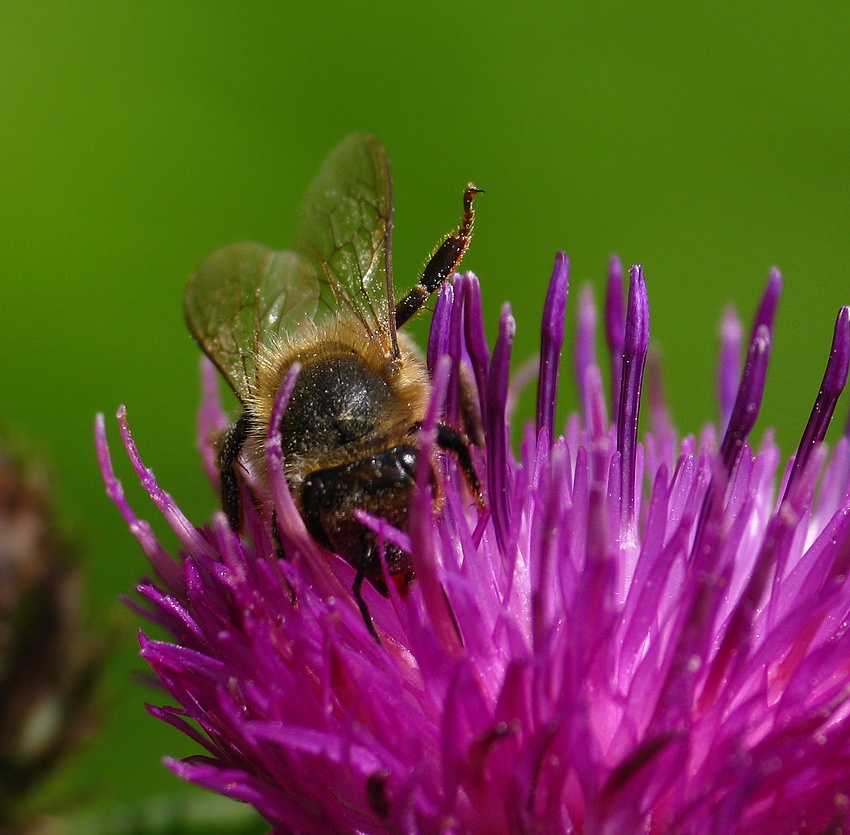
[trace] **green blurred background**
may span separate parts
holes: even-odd
[[[183,325],[180,302],[184,280],[198,260],[220,244],[245,237],[284,247],[293,235],[301,193],[330,147],[356,128],[380,135],[393,160],[396,203],[396,283],[411,283],[432,245],[458,221],[461,189],[470,178],[488,191],[478,204],[476,240],[465,264],[482,278],[491,334],[502,302],[510,298],[519,326],[515,361],[534,354],[538,319],[555,250],[566,249],[572,261],[572,309],[583,281],[603,289],[609,253],[644,265],[650,290],[653,340],[662,347],[667,389],[678,427],[691,432],[713,417],[717,323],[725,305],[734,299],[746,320],[754,309],[771,264],[781,267],[786,282],[760,429],[774,424],[784,453],[792,453],[817,390],[838,305],[848,302],[850,147],[850,6],[846,3],[577,4],[435,3],[111,3],[4,3],[0,8],[0,273],[3,290],[0,308],[0,418],[33,437],[56,464],[62,509],[89,548],[90,603],[119,644],[105,688],[105,729],[79,760],[73,786],[89,801],[115,805],[188,790],[160,766],[162,755],[196,752],[176,733],[148,717],[141,703],[156,696],[134,681],[137,619],[116,602],[145,570],[144,559],[103,492],[91,443],[94,412],[106,411],[119,471],[136,506],[163,531],[124,463],[111,415],[124,402],[145,461],[193,520],[204,521],[216,503],[196,459],[194,426],[198,394],[198,354]],[[567,386],[561,416],[575,397]]]

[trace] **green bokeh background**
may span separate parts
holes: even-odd
[[[585,280],[602,290],[609,253],[644,265],[650,291],[653,341],[662,348],[667,389],[677,425],[690,432],[713,417],[717,322],[728,301],[749,318],[773,263],[786,277],[769,384],[758,430],[775,425],[783,452],[792,453],[817,390],[838,305],[850,302],[848,212],[850,177],[850,6],[845,3],[578,4],[434,3],[110,3],[4,3],[0,8],[0,358],[0,417],[37,441],[56,463],[61,507],[88,544],[89,600],[119,645],[106,681],[104,730],[79,760],[73,783],[95,802],[118,804],[188,790],[159,765],[162,755],[195,753],[195,748],[143,711],[151,692],[133,681],[137,619],[116,602],[145,570],[143,557],[103,493],[91,443],[94,412],[106,411],[120,474],[138,508],[162,531],[120,454],[112,413],[125,402],[142,455],[192,519],[203,521],[215,505],[195,454],[194,425],[198,394],[198,354],[182,322],[180,299],[185,278],[199,258],[226,241],[249,238],[284,247],[293,235],[301,193],[327,151],[352,129],[367,129],[379,134],[393,159],[396,203],[396,283],[411,283],[431,246],[458,220],[460,191],[470,178],[488,191],[479,202],[476,238],[466,264],[482,278],[491,334],[502,302],[510,298],[518,323],[516,362],[535,352],[537,324],[554,253],[563,247],[572,259],[572,307]],[[567,386],[560,415],[575,400]]]

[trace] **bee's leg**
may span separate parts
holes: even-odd
[[[471,443],[481,450],[485,445],[485,437],[478,393],[473,375],[468,365],[461,362],[458,367],[459,375],[460,403],[459,401],[461,425]]]
[[[290,559],[284,551],[277,521],[277,511],[273,507],[271,519],[272,528],[271,532],[272,540],[275,556],[282,561]],[[286,586],[290,602],[294,607],[298,607],[298,600],[295,589],[287,579]]]
[[[231,427],[226,436],[218,458],[220,470],[222,508],[228,519],[230,525],[233,530],[238,532],[242,526],[242,512],[238,480],[236,474],[236,465],[243,446],[248,436],[250,428],[250,420],[244,412],[237,422]]]
[[[469,446],[465,438],[455,429],[445,424],[437,424],[436,442],[439,447],[453,453],[479,506],[484,508],[484,500],[481,488],[481,484],[474,467],[470,453]]]
[[[380,559],[376,549],[371,549],[360,561],[357,567],[355,578],[352,588],[352,592],[364,621],[369,631],[378,643],[382,643],[375,627],[367,605],[362,595],[362,589],[363,583],[366,577],[375,567],[375,562]]]
[[[395,310],[395,318],[396,328],[400,328],[422,307],[429,295],[435,291],[443,281],[456,271],[469,246],[472,237],[474,217],[473,197],[483,191],[470,183],[464,192],[463,199],[464,210],[461,225],[445,237],[433,252],[423,270],[420,280],[397,304]]]
[[[441,585],[441,589],[445,605],[451,619],[453,628],[460,646],[464,646],[464,641],[460,626],[448,595],[444,586]]]
[[[271,524],[272,529],[271,531],[273,544],[276,556],[280,559],[288,559],[283,549],[280,533],[278,526],[277,510],[274,508],[272,509]]]

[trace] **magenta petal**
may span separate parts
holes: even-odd
[[[814,447],[823,441],[839,398],[846,384],[850,362],[850,308],[845,306],[840,309],[836,319],[833,340],[829,358],[820,389],[794,459],[794,465],[786,487],[786,496],[792,488],[798,475],[806,465]]]
[[[720,425],[724,430],[728,425],[737,394],[741,372],[741,363],[740,356],[742,333],[742,327],[734,307],[729,306],[723,317],[721,327],[721,346],[719,356],[717,379],[718,397],[720,412]]]
[[[623,283],[624,279],[622,266],[618,256],[611,256],[610,260],[605,305],[605,330],[610,360],[612,399],[611,408],[616,421],[619,410],[619,402],[622,373],[622,362],[626,329],[626,312]]]
[[[631,269],[628,306],[626,318],[622,371],[619,400],[617,428],[617,450],[621,456],[620,506],[621,524],[632,520],[635,508],[635,471],[637,447],[638,422],[640,410],[642,383],[649,344],[649,307],[645,282],[642,270],[638,265]]]
[[[569,263],[566,253],[560,252],[557,256],[544,308],[546,312],[541,327],[541,350],[539,368],[537,406],[537,429],[545,428],[550,439],[554,437],[555,411],[557,399],[560,356],[564,337],[564,327],[568,289]]]

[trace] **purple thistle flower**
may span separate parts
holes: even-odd
[[[107,488],[151,563],[156,579],[141,582],[139,612],[171,634],[170,643],[141,635],[142,652],[176,705],[148,709],[195,740],[207,754],[167,764],[183,778],[255,806],[277,833],[401,832],[416,833],[739,833],[850,832],[850,449],[844,436],[829,455],[822,441],[847,375],[850,358],[850,308],[841,308],[823,381],[795,457],[783,467],[769,432],[756,452],[748,441],[763,395],[780,279],[774,271],[752,328],[745,364],[740,366],[741,327],[732,311],[724,315],[718,386],[723,428],[679,439],[670,425],[649,345],[649,307],[642,269],[634,266],[624,298],[620,262],[611,262],[605,329],[611,353],[613,417],[609,413],[594,346],[595,311],[588,292],[580,300],[575,365],[582,408],[556,437],[555,408],[568,281],[568,260],[559,254],[544,310],[536,426],[527,426],[518,459],[508,447],[509,365],[515,326],[508,307],[503,310],[492,356],[485,340],[478,281],[468,273],[443,288],[433,321],[428,356],[435,389],[422,433],[423,454],[406,533],[364,513],[361,520],[383,538],[411,551],[416,581],[405,598],[388,582],[389,598],[366,586],[363,592],[382,644],[372,638],[350,593],[354,568],[322,551],[308,535],[285,484],[279,431],[271,430],[267,445],[268,489],[249,483],[258,500],[245,502],[245,536],[234,535],[221,512],[203,529],[189,522],[141,462],[122,408],[118,417],[124,444],[141,481],[180,540],[180,556],[174,561],[126,502],[110,461],[102,417],[97,421],[97,448]],[[441,466],[441,499],[436,510],[428,465],[437,417],[457,421],[463,366],[477,389],[487,446],[473,454],[485,481],[487,509],[480,513],[451,459]],[[227,426],[211,365],[205,364],[200,429],[202,458],[213,482],[218,476],[210,438]],[[271,426],[277,427],[294,383],[294,372],[282,385]],[[637,434],[645,370],[649,387],[644,419],[652,429]],[[270,509],[275,508],[284,559],[277,558]]]

